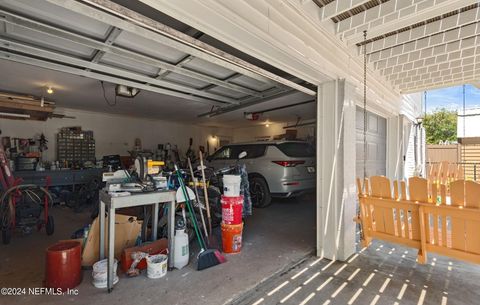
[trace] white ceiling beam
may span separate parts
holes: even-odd
[[[182,33],[159,22],[144,16],[108,0],[79,0],[85,3],[82,3],[72,0],[45,0],[49,2],[83,15],[117,27],[145,38],[154,40],[169,46],[183,52],[208,61],[223,67],[243,74],[265,83],[270,83],[275,85],[278,83],[310,95],[316,95],[315,91],[281,77],[213,47],[199,40]]]
[[[419,81],[407,83],[399,86],[400,91],[404,94],[412,93],[435,89],[440,88],[450,87],[460,85],[473,83],[477,82],[480,77],[480,69],[472,70],[457,76],[449,76],[437,77],[430,80],[424,81]]]
[[[48,2],[72,11],[79,14],[116,27],[128,32],[133,33],[147,39],[156,41],[185,53],[190,54],[229,69],[243,71],[241,72],[262,82],[267,82],[270,80],[239,65],[222,59],[217,53],[221,51],[209,46],[202,42],[176,30],[146,17],[108,0],[82,0],[78,1],[72,0],[44,0]],[[206,49],[212,49],[212,53],[210,54],[201,49],[200,45]]]
[[[413,71],[408,72],[406,76],[393,81],[396,86],[403,86],[407,84],[411,85],[415,85],[417,83],[435,83],[435,82],[447,80],[453,77],[459,77],[465,74],[470,74],[474,71],[480,69],[480,55],[475,57],[462,60],[460,64],[456,63],[447,63],[441,64],[435,67],[437,69],[423,69],[423,68]]]
[[[363,41],[363,31],[367,30],[368,34],[368,38],[378,37],[429,19],[440,16],[446,13],[457,10],[470,5],[478,3],[478,0],[421,0],[417,1],[411,0],[392,0],[381,4],[345,20],[343,20],[337,23],[337,33],[350,45],[354,45]]]
[[[425,58],[431,54],[436,55],[448,52],[457,46],[462,46],[471,45],[472,43],[480,33],[480,23],[471,24],[460,29],[457,29],[424,38],[413,42],[376,52],[368,55],[368,61],[372,63],[377,67],[384,68],[382,67],[386,60],[395,61],[397,57],[401,62],[405,62],[405,58],[412,58],[415,60],[421,57]]]
[[[0,9],[0,14],[4,16],[4,20],[7,24],[11,24],[42,33],[54,37],[70,41],[80,45],[84,46],[140,63],[153,66],[164,70],[173,72],[203,81],[212,83],[225,88],[250,95],[260,97],[264,96],[262,93],[242,86],[224,81],[205,74],[190,70],[144,55],[119,47],[84,36],[74,33],[49,25],[37,21],[29,20],[28,18],[12,13]]]
[[[366,44],[366,52],[369,54],[409,43],[413,41],[417,41],[421,39],[425,39],[430,36],[442,34],[454,29],[459,28],[459,31],[463,31],[467,29],[469,25],[477,23],[480,18],[480,7],[462,12],[446,18],[439,20],[405,31]],[[359,48],[361,53],[364,48]]]
[[[348,11],[354,8],[364,4],[370,1],[371,0],[336,0],[320,8],[320,12],[319,13],[321,20],[326,20],[332,18]]]
[[[392,57],[374,63],[374,68],[379,71],[381,75],[389,75],[389,74],[412,70],[420,67],[425,68],[437,64],[460,59],[476,55],[480,48],[480,35],[475,37],[454,43],[448,44],[444,44],[435,51],[433,48],[424,50],[426,52],[415,52]]]
[[[411,80],[415,80],[416,81],[421,79],[423,80],[440,76],[438,73],[446,69],[451,69],[453,74],[457,73],[464,72],[464,70],[471,68],[471,65],[475,65],[479,63],[480,56],[480,48],[476,48],[476,53],[472,50],[470,55],[460,58],[453,60],[446,58],[442,61],[428,66],[421,66],[413,69],[409,69],[399,72],[394,72],[391,74],[385,74],[388,80],[392,82],[393,85],[397,86]],[[421,78],[417,79],[418,75]]]
[[[107,45],[112,45],[118,37],[121,34],[122,30],[117,28],[118,27],[111,27],[104,42]],[[105,54],[105,51],[99,50],[97,50],[95,54],[92,58],[91,61],[95,63],[101,62],[100,61]]]
[[[182,98],[188,101],[193,101],[209,105],[214,105],[223,106],[226,104],[209,99],[188,94],[165,89],[147,85],[133,81],[113,76],[111,76],[65,65],[51,62],[17,54],[5,51],[0,51],[0,59],[3,59],[36,66],[43,68],[90,78],[117,84],[133,87],[147,91],[154,92],[177,97]]]
[[[289,88],[279,90],[274,88],[268,90],[272,92],[269,97],[263,99],[253,98],[246,100],[239,105],[235,105],[231,106],[223,107],[219,109],[200,114],[196,117],[211,117],[220,115],[235,111],[255,105],[256,105],[270,101],[279,98],[291,95],[296,93],[295,91]]]
[[[160,80],[153,77],[146,76],[135,72],[131,72],[127,70],[101,64],[81,59],[33,46],[0,37],[0,45],[8,50],[43,58],[48,61],[52,60],[66,64],[105,73],[132,80],[141,83],[147,83],[165,88],[192,94],[214,100],[232,104],[240,104],[236,99],[226,97],[185,86],[180,85],[167,81]],[[171,92],[175,91],[167,90]]]

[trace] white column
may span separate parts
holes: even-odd
[[[354,98],[354,87],[343,80],[338,80],[324,83],[318,87],[317,121],[317,171],[317,255],[326,258],[336,260],[345,260],[355,252],[355,225],[353,218],[356,212],[356,186],[355,182],[356,152],[356,131],[355,126],[356,108]]]
[[[387,118],[387,138],[386,140],[387,150],[386,154],[387,158],[386,171],[386,175],[389,179],[394,180],[398,180],[403,178],[404,162],[404,140],[403,135],[404,131],[403,124],[403,115],[393,116],[394,117]]]

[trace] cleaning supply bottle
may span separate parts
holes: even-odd
[[[187,265],[189,260],[189,240],[188,235],[186,232],[185,224],[182,220],[177,221],[175,236],[174,239],[174,254],[173,258],[175,263],[173,264],[175,268],[180,269]]]

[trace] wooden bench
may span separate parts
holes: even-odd
[[[359,191],[360,213],[360,221],[362,228],[362,245],[366,247],[371,243],[372,239],[377,239],[418,249],[418,263],[427,263],[427,253],[431,252],[475,263],[480,263],[480,184],[470,181],[458,180],[450,183],[450,200],[448,200],[445,185],[438,185],[422,178],[415,177],[408,180],[408,190],[405,181],[394,181],[392,195],[392,184],[388,178],[381,176],[374,176],[362,182],[357,178],[357,186]],[[452,203],[447,205],[447,200]]]

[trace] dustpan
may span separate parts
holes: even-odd
[[[180,187],[176,192],[176,199],[177,203],[187,202],[183,192],[182,191]],[[196,198],[194,191],[190,188],[189,187],[185,187],[187,191],[189,199],[191,200],[195,200]]]

